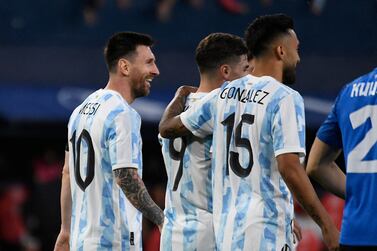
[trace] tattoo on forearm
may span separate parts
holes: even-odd
[[[136,169],[130,168],[123,168],[114,170],[114,174],[116,179],[122,190],[125,194],[128,199],[136,208],[142,212],[145,217],[146,217],[154,223],[160,226],[163,222],[164,218],[163,212],[158,206],[152,199],[149,194],[142,180],[138,174]]]

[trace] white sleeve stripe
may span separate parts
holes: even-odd
[[[276,157],[282,154],[289,153],[297,153],[301,156],[305,156],[306,155],[306,151],[305,148],[297,147],[293,146],[295,147],[286,147],[282,149],[280,149],[276,151],[275,152],[275,157]]]
[[[126,168],[136,168],[136,169],[140,167],[137,164],[133,163],[119,163],[117,164],[112,166],[112,169],[113,171],[117,169]]]

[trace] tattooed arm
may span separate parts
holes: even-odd
[[[159,132],[162,137],[167,138],[174,138],[180,136],[184,136],[190,133],[188,129],[184,126],[179,116],[179,114],[183,112],[187,95],[188,95],[192,92],[196,92],[197,88],[189,86],[181,86],[177,91],[173,99],[169,104],[165,110],[160,122],[159,127]]]
[[[298,155],[294,153],[285,153],[277,156],[278,169],[286,184],[297,200],[316,223],[318,224],[322,231],[324,241],[330,250],[338,250],[339,236],[339,232],[336,228],[331,218],[322,205],[314,190],[304,169],[300,164]]]
[[[133,168],[122,168],[114,170],[115,179],[117,183],[125,194],[127,198],[135,208],[142,212],[142,214],[154,223],[161,229],[164,220],[164,216],[163,212],[159,207],[152,199],[149,194],[142,180],[138,174],[137,169]]]

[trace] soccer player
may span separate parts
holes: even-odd
[[[162,231],[160,249],[166,251],[172,250],[177,251],[182,250],[215,251],[215,240],[213,228],[212,213],[211,162],[211,155],[212,135],[202,138],[198,138],[192,135],[188,135],[182,138],[170,139],[163,139],[159,137],[161,143],[168,179],[165,204],[165,219]],[[196,60],[200,73],[200,84],[196,92],[189,95],[185,103],[185,109],[204,97],[212,90],[221,86],[225,81],[235,79],[246,75],[248,70],[247,51],[246,45],[240,37],[223,33],[213,33],[204,38],[196,48]]]
[[[142,161],[140,129],[141,120],[139,115],[130,105],[135,99],[149,94],[151,82],[159,73],[151,48],[153,41],[150,36],[138,33],[128,32],[122,32],[114,35],[110,38],[105,49],[105,57],[109,73],[109,81],[105,88],[96,91],[87,97],[84,102],[75,109],[70,118],[68,125],[68,153],[63,174],[63,180],[61,200],[62,204],[62,227],[55,246],[55,250],[66,250],[68,241],[70,250],[142,250],[141,233],[142,214],[161,228],[163,221],[163,212],[153,201],[147,191],[141,178],[142,172]]]
[[[300,162],[300,157],[305,157],[305,124],[303,100],[299,93],[287,86],[295,82],[295,69],[299,61],[298,48],[299,42],[293,28],[292,18],[282,14],[257,17],[246,30],[246,41],[248,49],[253,54],[254,66],[253,75],[249,75],[231,82],[213,91],[185,112],[177,116],[176,108],[182,105],[185,97],[179,92],[167,108],[160,123],[160,134],[164,137],[173,137],[185,135],[190,131],[196,136],[202,138],[213,133],[213,207],[214,225],[217,249],[222,250],[281,251],[293,249],[292,223],[293,217],[293,202],[291,192],[321,228],[325,242],[331,250],[337,250],[339,233],[329,216],[321,204]]]
[[[374,70],[356,79],[347,85],[341,90],[329,115],[318,131],[310,152],[307,167],[307,173],[329,191],[346,200],[344,209],[340,240],[340,250],[353,250],[357,251],[370,250],[377,250],[377,220],[374,214],[377,210],[377,150],[375,146],[377,141],[377,135],[375,131],[377,127],[377,98],[376,94],[377,82],[377,67]],[[343,149],[346,166],[346,176],[334,161],[338,157]]]

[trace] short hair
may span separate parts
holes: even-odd
[[[245,38],[248,49],[248,58],[258,57],[267,51],[272,42],[282,35],[288,34],[289,29],[294,29],[294,24],[292,18],[284,14],[276,14],[272,15],[266,15],[257,17],[248,27],[245,32]]]
[[[196,49],[195,58],[198,66],[201,73],[209,72],[226,63],[231,63],[238,60],[239,56],[247,54],[247,48],[245,43],[242,38],[231,34],[225,33],[212,33],[200,41]]]
[[[133,55],[136,51],[137,46],[141,45],[148,46],[153,46],[154,42],[151,36],[145,34],[133,32],[120,32],[113,35],[108,41],[106,46],[104,50],[104,54],[107,67],[109,72],[113,72],[120,58],[128,58]]]

